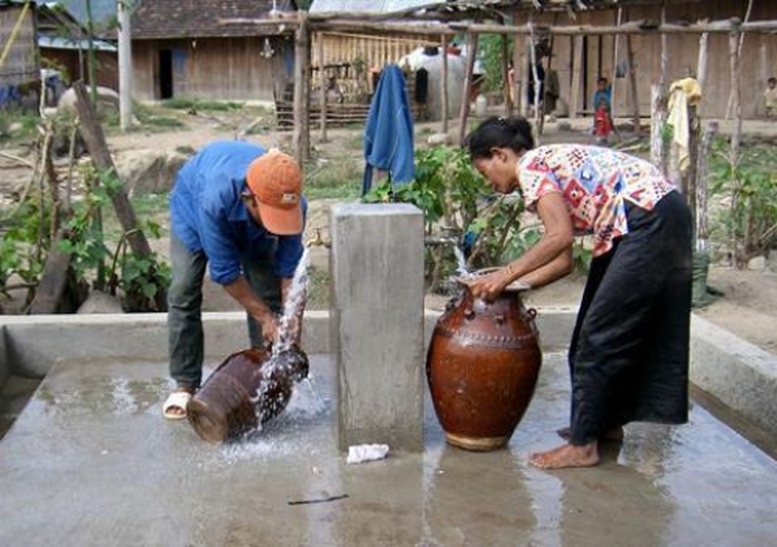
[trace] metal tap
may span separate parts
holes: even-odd
[[[313,234],[306,242],[306,246],[309,247],[318,246],[322,246],[327,248],[331,247],[331,242],[324,240],[321,234],[321,229],[315,229]]]

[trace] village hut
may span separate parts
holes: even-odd
[[[36,6],[34,2],[23,2],[0,0],[0,108],[23,105],[26,97],[39,86],[40,68],[37,52],[35,19],[36,15]]]
[[[258,26],[250,24],[225,24],[225,19],[266,20],[278,14],[297,11],[295,0],[236,0],[229,2],[216,2],[205,0],[141,0],[131,20],[133,98],[140,100],[157,100],[180,98],[238,101],[269,102],[290,92],[293,85],[294,48],[293,27],[285,28],[283,24],[275,26]]]
[[[89,48],[93,50],[95,62],[94,78],[96,85],[118,91],[118,65],[117,48],[113,41],[93,35],[90,41],[88,27],[71,13],[66,5],[53,3],[42,3],[38,5],[37,26],[38,42],[43,72],[52,75],[47,79],[56,78],[56,80],[47,82],[48,90],[53,96],[49,102],[54,102],[58,93],[53,87],[61,85],[68,85],[77,80],[90,82],[89,59]]]

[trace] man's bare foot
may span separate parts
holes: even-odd
[[[622,441],[624,436],[624,431],[622,427],[618,426],[611,429],[606,432],[600,437],[599,441]],[[564,427],[557,430],[557,434],[564,440],[569,440],[571,437],[571,427]]]
[[[546,469],[558,469],[580,467],[589,467],[597,465],[599,461],[597,443],[593,442],[582,446],[577,446],[569,444],[563,445],[551,450],[544,452],[532,454],[529,461],[534,466]]]

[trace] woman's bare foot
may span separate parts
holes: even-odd
[[[589,467],[597,465],[599,461],[597,445],[597,442],[593,442],[586,445],[578,446],[567,444],[545,452],[532,454],[529,461],[534,466],[546,469],[558,469],[578,467]]]
[[[611,429],[606,432],[600,437],[599,441],[622,441],[624,436],[624,431],[622,427],[618,426]],[[557,430],[557,434],[564,440],[569,440],[571,437],[571,427],[564,427]]]

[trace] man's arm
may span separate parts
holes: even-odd
[[[231,296],[257,321],[262,325],[262,334],[265,341],[271,342],[275,340],[277,331],[277,319],[272,311],[256,294],[250,286],[245,277],[241,274],[232,282],[223,286],[227,293]]]

